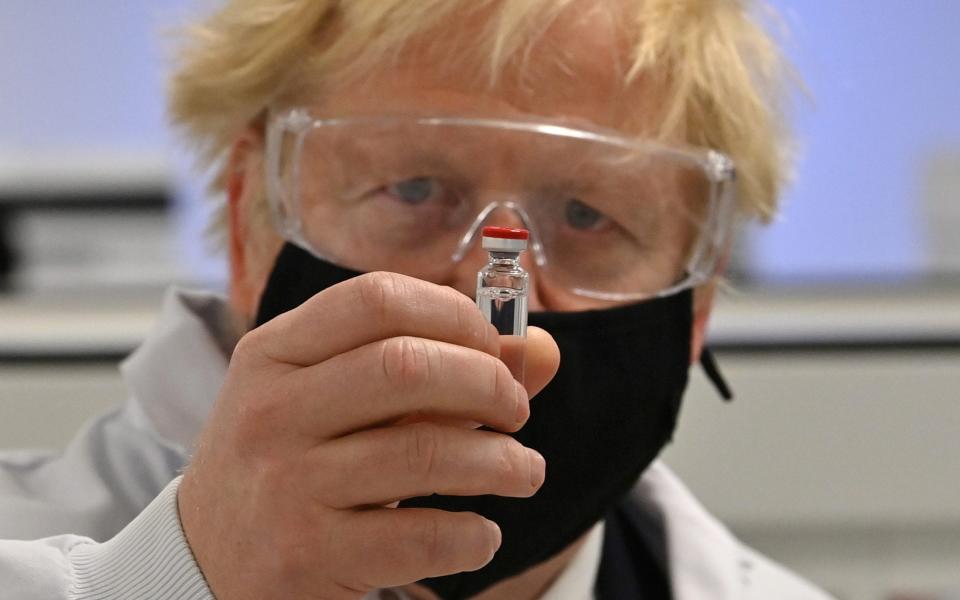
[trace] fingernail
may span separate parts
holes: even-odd
[[[527,448],[530,482],[532,487],[539,488],[545,478],[545,459],[541,454],[534,450]]]
[[[517,401],[516,402],[516,423],[523,424],[527,419],[529,415],[529,402],[528,402],[526,389],[519,382],[515,382],[516,389],[515,389]]]

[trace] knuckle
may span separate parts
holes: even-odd
[[[391,308],[400,292],[400,283],[398,274],[386,272],[373,272],[356,277],[358,303],[367,314],[383,322],[388,320]]]
[[[255,359],[255,357],[265,355],[264,349],[264,327],[258,327],[243,334],[234,347],[230,361],[247,362]]]
[[[237,406],[235,426],[236,434],[242,439],[250,441],[269,438],[276,430],[282,421],[285,413],[285,408],[289,403],[282,400],[282,394],[274,395],[247,396],[240,400]]]
[[[326,506],[335,506],[338,493],[351,483],[353,473],[348,471],[342,464],[338,464],[329,454],[316,447],[305,458],[302,470],[304,474],[303,480],[312,482],[308,489],[308,495],[314,500]]]
[[[471,321],[470,316],[464,302],[465,298],[459,298],[456,296],[463,296],[454,290],[451,290],[452,294],[452,300],[455,309],[456,325],[458,331],[471,331]]]
[[[502,480],[509,481],[518,477],[525,472],[525,465],[527,461],[525,451],[518,442],[511,438],[504,435],[501,440],[495,466],[495,475]]]
[[[488,330],[486,327],[486,321],[479,317],[477,306],[475,303],[462,293],[450,287],[450,289],[456,313],[456,326],[458,331],[464,332],[471,338],[481,347],[485,347],[488,341],[487,338]]]
[[[432,514],[423,519],[412,539],[416,552],[430,565],[439,565],[449,561],[449,543],[448,526],[439,514]]]
[[[428,385],[431,377],[430,353],[425,340],[407,336],[401,336],[383,341],[381,352],[381,363],[384,375],[389,384],[405,390],[417,390],[422,389]]]
[[[428,423],[419,423],[410,426],[407,441],[407,466],[410,473],[418,478],[424,478],[430,475],[435,469],[435,461],[438,455],[439,440],[440,434],[439,429],[436,425]]]
[[[329,600],[359,600],[366,596],[372,586],[350,585],[338,582],[334,582],[336,589],[336,595]]]
[[[504,404],[508,405],[512,408],[516,402],[515,381],[507,366],[500,360],[491,356],[488,361],[491,372],[491,384],[490,397],[495,405]]]

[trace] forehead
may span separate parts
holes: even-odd
[[[380,114],[442,114],[485,117],[520,118],[543,117],[582,126],[598,126],[638,134],[655,129],[656,89],[643,77],[626,82],[626,68],[630,63],[629,48],[619,24],[624,18],[618,1],[582,0],[572,2],[545,23],[532,24],[517,38],[523,41],[509,45],[492,40],[491,26],[498,17],[495,4],[487,9],[458,14],[411,39],[371,67],[353,70],[349,64],[337,70],[348,75],[332,78],[307,100],[317,114],[327,117]],[[497,50],[503,50],[502,60],[496,61]]]

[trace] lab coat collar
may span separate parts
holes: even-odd
[[[634,496],[644,509],[654,512],[663,525],[673,595],[676,600],[701,600],[707,598],[737,598],[739,569],[736,561],[741,545],[730,533],[703,508],[686,487],[663,463],[657,461],[647,469],[632,491]]]
[[[673,596],[675,600],[799,600],[832,600],[828,594],[740,542],[727,528],[705,510],[683,483],[663,463],[656,461],[647,469],[632,491],[635,500],[646,510],[651,511],[662,523],[666,540],[669,571]]]
[[[132,398],[127,408],[135,412],[134,418],[145,422],[165,443],[184,455],[189,451],[209,415],[226,375],[230,355],[237,340],[231,332],[229,308],[223,295],[170,288],[164,296],[159,318],[141,346],[119,366]]]

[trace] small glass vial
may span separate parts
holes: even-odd
[[[529,275],[520,265],[520,254],[527,249],[529,234],[527,230],[499,227],[484,227],[482,233],[482,247],[489,252],[489,262],[478,272],[477,281],[476,302],[485,318],[494,325],[501,336],[501,359],[510,369],[516,379],[522,383],[524,379],[524,360],[527,324]]]

